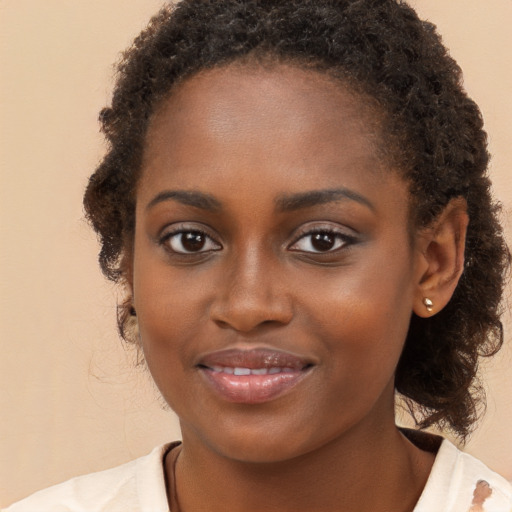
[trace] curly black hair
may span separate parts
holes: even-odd
[[[434,425],[451,430],[465,441],[478,416],[485,397],[476,377],[479,357],[495,354],[503,342],[500,303],[510,257],[498,219],[499,207],[492,199],[487,171],[488,155],[480,110],[464,91],[460,69],[447,52],[433,24],[420,20],[414,10],[401,0],[183,0],[175,6],[166,6],[156,15],[121,58],[111,107],[103,109],[99,117],[109,145],[106,155],[90,179],[84,198],[86,215],[101,238],[100,265],[107,278],[126,283],[126,270],[134,234],[135,192],[148,123],[157,105],[176,85],[199,71],[242,60],[256,62],[262,59],[290,63],[330,75],[377,104],[384,119],[386,144],[403,177],[410,183],[413,227],[420,228],[432,223],[451,199],[460,197],[466,200],[470,220],[467,234],[464,271],[450,303],[436,315],[426,319],[413,315],[404,349],[396,371],[396,390],[404,397],[419,429]],[[121,334],[126,336],[129,313],[130,296],[120,310],[118,322]]]

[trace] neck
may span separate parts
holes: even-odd
[[[227,458],[212,451],[202,443],[184,435],[184,441],[176,466],[176,492],[181,512],[188,512],[198,510],[244,512],[262,511],[262,502],[266,511],[292,512],[311,511],[332,512],[341,510],[345,512],[386,511],[406,512],[413,510],[425,484],[433,462],[434,456],[419,449],[407,440],[393,424],[377,429],[353,429],[342,436],[317,449],[290,460],[268,463],[243,462]],[[171,474],[172,469],[167,467],[167,473]]]

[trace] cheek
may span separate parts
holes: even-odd
[[[162,357],[169,361],[181,361],[187,347],[192,348],[198,327],[202,322],[202,318],[198,313],[202,308],[198,307],[199,298],[198,294],[180,293],[179,287],[167,287],[163,290],[158,285],[153,288],[148,286],[140,289],[140,293],[136,302],[141,305],[137,310],[142,346],[149,365],[154,358],[162,361]]]
[[[194,403],[193,391],[188,385],[193,358],[193,352],[197,335],[197,328],[198,320],[192,303],[187,297],[180,294],[179,290],[162,287],[159,281],[154,287],[150,287],[151,281],[147,280],[140,289],[138,301],[141,305],[137,311],[142,348],[146,364],[158,389],[171,409],[178,412],[183,410],[183,403]]]
[[[378,261],[356,268],[347,268],[346,272],[339,272],[335,278],[331,275],[329,279],[317,280],[316,286],[312,283],[306,284],[308,301],[302,309],[304,320],[314,332],[316,338],[324,341],[328,350],[336,352],[340,356],[331,359],[331,364],[337,364],[348,367],[347,371],[366,373],[393,372],[402,351],[409,325],[412,311],[413,288],[412,283],[412,271],[403,270],[410,266],[410,259],[397,254],[396,262],[384,266]]]
[[[156,251],[147,248],[144,244],[140,243],[136,248],[134,260],[133,285],[134,304],[141,323],[152,332],[159,333],[168,336],[174,332],[185,331],[204,320],[204,315],[200,313],[205,311],[209,300],[205,293],[208,280],[208,275],[205,270],[197,267],[189,267],[175,268],[165,263],[162,256]]]
[[[147,365],[158,387],[163,391],[162,387],[172,382],[173,387],[180,387],[181,377],[192,357],[191,353],[199,326],[204,322],[205,317],[204,312],[207,308],[207,302],[201,289],[204,288],[202,279],[180,278],[184,271],[177,272],[162,262],[158,255],[139,244],[135,250],[133,273],[133,290],[134,304],[137,314],[142,347]]]

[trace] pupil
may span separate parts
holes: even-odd
[[[191,232],[187,233],[182,233],[182,244],[185,249],[190,252],[197,251],[203,248],[205,244],[205,238],[202,233],[196,232]]]
[[[312,238],[312,244],[315,249],[319,251],[326,251],[331,250],[335,243],[335,238],[332,234],[328,233],[315,233]]]

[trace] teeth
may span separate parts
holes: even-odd
[[[231,367],[213,366],[209,369],[217,373],[225,373],[238,376],[255,375],[262,375],[284,373],[290,373],[295,371],[294,369],[286,367],[280,368],[282,367],[261,368],[253,369],[242,367]]]
[[[251,374],[251,370],[248,368],[235,367],[234,370],[234,375],[249,375]]]
[[[251,370],[251,374],[256,375],[265,375],[268,373],[268,369],[266,368],[262,368],[260,369],[255,369]]]

